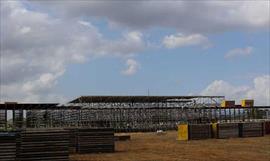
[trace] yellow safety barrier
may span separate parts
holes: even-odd
[[[183,141],[188,140],[188,124],[182,124],[178,125],[178,133],[177,140],[179,140]]]
[[[241,100],[241,106],[244,107],[253,107],[254,105],[254,100],[250,100],[244,99],[246,100]]]
[[[217,134],[218,136],[217,131],[217,123],[211,123],[212,131],[212,136],[213,138],[217,138]]]
[[[221,107],[235,107],[235,101],[233,100],[223,100],[221,103]]]

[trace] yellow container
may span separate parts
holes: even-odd
[[[244,107],[253,107],[254,105],[254,100],[249,100],[245,99],[241,101],[241,106]]]
[[[235,107],[235,101],[233,100],[223,100],[221,104],[221,107]]]
[[[177,133],[178,137],[177,135],[177,140],[185,141],[188,140],[188,124],[182,124],[178,125],[178,135]]]
[[[217,123],[211,123],[212,131],[212,136],[213,138],[217,138]]]

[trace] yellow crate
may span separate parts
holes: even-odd
[[[235,101],[233,100],[223,100],[221,103],[221,107],[235,107]]]
[[[244,107],[253,107],[254,105],[254,100],[253,100],[243,99],[245,100],[241,100],[241,106]]]
[[[178,129],[177,140],[185,141],[188,140],[188,124],[180,124],[179,126],[178,124]]]

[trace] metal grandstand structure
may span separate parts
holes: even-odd
[[[117,131],[129,132],[130,131],[150,131],[175,129],[177,124],[181,122],[200,123],[218,121],[222,122],[241,121],[251,121],[255,119],[263,119],[268,117],[270,106],[241,107],[228,107],[224,108],[220,107],[221,101],[225,99],[224,96],[82,96],[64,105],[59,105],[54,103],[46,104],[26,104],[10,103],[0,104],[0,129],[3,128],[7,129],[8,112],[12,111],[12,128],[47,128],[84,127],[108,127],[113,128]]]
[[[213,107],[220,106],[220,102],[226,98],[223,96],[82,96],[78,98],[77,98],[69,103],[73,105],[79,105],[83,107],[90,108],[94,107],[103,108],[126,107],[134,108],[139,107],[139,108],[160,107]]]

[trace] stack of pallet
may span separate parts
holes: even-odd
[[[211,138],[211,128],[210,124],[191,124],[189,125],[188,126],[188,137],[190,140],[201,139],[206,139]]]
[[[52,161],[50,160],[57,161],[68,161],[69,159],[69,153],[68,149],[69,143],[69,135],[67,131],[63,130],[48,130],[44,131],[22,131],[20,134],[20,145],[18,155],[18,160],[23,161],[30,161],[39,160],[46,161],[44,160]]]
[[[240,137],[249,137],[264,136],[264,123],[260,122],[248,122],[244,123],[239,123],[239,133]]]
[[[179,124],[178,127],[178,131],[177,140],[184,140],[207,139],[212,137],[213,138],[228,138],[245,137],[249,137],[264,136],[264,134],[269,134],[270,132],[270,123],[269,121],[267,122],[255,122],[233,123],[221,123],[203,124]]]
[[[213,136],[216,138],[234,138],[239,137],[239,128],[238,123],[219,123],[217,124],[213,124],[212,127]]]
[[[0,110],[0,130],[6,130],[7,122],[7,111],[5,110]]]
[[[116,135],[118,136],[114,136],[114,140],[117,141],[123,141],[130,140],[131,139],[130,135]]]
[[[114,152],[114,130],[109,128],[80,128],[78,129],[77,130],[77,152],[80,153],[87,153],[106,152]]]
[[[2,133],[0,133],[0,161],[15,161],[16,159],[16,133],[12,133],[4,132]]]
[[[270,134],[270,121],[267,121],[264,123],[265,127],[265,133],[266,135]]]
[[[69,133],[69,153],[76,153],[77,149],[76,150],[77,146],[77,128],[65,128],[65,131],[66,129]]]

